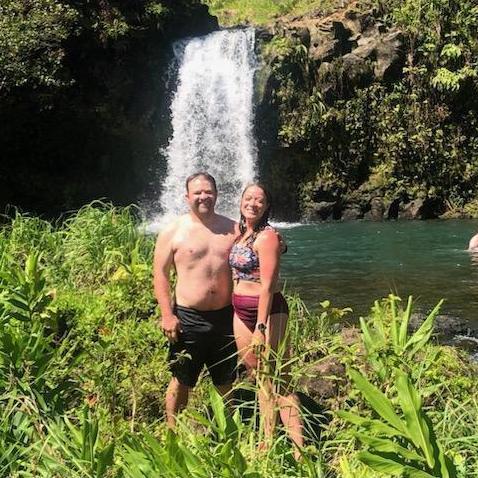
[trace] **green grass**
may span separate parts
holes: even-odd
[[[406,373],[423,402],[423,409],[443,451],[455,463],[458,478],[478,476],[478,381],[476,369],[462,352],[428,342],[412,354],[402,350],[406,337],[399,343],[392,340],[406,314],[398,301],[393,308],[389,298],[375,306],[366,330],[376,335],[374,348],[356,329],[344,337],[335,327],[349,311],[337,309],[325,300],[317,310],[308,310],[298,296],[287,296],[291,311],[289,331],[293,352],[290,364],[293,387],[319,398],[320,392],[313,382],[318,378],[336,388],[333,394],[320,400],[322,411],[316,416],[304,415],[305,423],[324,422],[320,436],[309,439],[300,464],[293,459],[293,449],[280,429],[269,451],[260,451],[257,445],[262,432],[255,426],[258,410],[254,395],[260,383],[236,383],[237,389],[248,390],[250,398],[236,409],[236,416],[230,416],[205,377],[196,389],[187,410],[180,416],[176,435],[168,434],[164,422],[163,398],[169,378],[166,360],[166,341],[155,323],[158,316],[150,279],[154,238],[142,233],[135,208],[117,208],[98,202],[85,207],[62,223],[54,224],[17,213],[0,230],[0,476],[66,478],[173,476],[290,477],[336,477],[353,478],[382,476],[358,460],[366,448],[355,436],[364,429],[342,419],[336,412],[342,410],[364,418],[378,417],[362,395],[359,387],[342,373],[317,377],[317,368],[331,360],[347,369],[361,370],[368,381],[390,398],[398,417],[403,418],[392,372],[398,368]],[[255,415],[248,421],[239,421],[239,411],[248,405]],[[384,437],[393,448],[397,446],[396,438]],[[269,377],[277,381],[280,373],[276,372]],[[391,331],[377,338],[379,330]],[[412,450],[413,443],[403,442]]]
[[[330,12],[343,2],[336,0],[206,0],[206,4],[210,6],[210,12],[218,17],[221,24],[226,26],[230,26],[240,24],[246,24],[259,25],[268,23],[281,16],[288,15],[299,15],[318,10],[325,14]]]

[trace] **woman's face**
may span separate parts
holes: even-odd
[[[243,216],[249,221],[255,224],[261,219],[268,206],[267,198],[263,190],[257,186],[253,185],[246,189],[242,197],[241,202],[240,211]]]

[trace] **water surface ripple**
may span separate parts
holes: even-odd
[[[478,327],[478,255],[474,257],[466,249],[470,238],[478,229],[478,220],[449,220],[443,221],[375,222],[326,223],[315,225],[305,225],[280,230],[288,242],[289,250],[282,258],[281,276],[289,290],[297,291],[310,307],[315,308],[320,301],[328,299],[336,306],[344,307],[349,306],[354,309],[354,316],[365,315],[374,300],[393,292],[405,298],[410,294],[417,298],[419,310],[426,311],[442,298],[446,299],[442,312],[464,318],[474,327]]]

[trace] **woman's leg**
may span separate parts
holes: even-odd
[[[257,367],[257,359],[255,355],[252,351],[250,347],[252,338],[252,333],[240,318],[234,313],[233,325],[234,331],[234,335],[238,351],[239,361],[245,365],[248,372],[250,375]]]
[[[272,389],[272,381],[266,375],[261,373],[256,375],[258,364],[258,359],[251,347],[252,338],[253,334],[250,330],[238,316],[234,314],[234,333],[240,361],[245,365],[249,376],[257,376],[259,406],[261,414],[265,437],[267,442],[272,437],[276,416],[275,418],[276,410],[275,395]]]
[[[299,449],[303,447],[303,421],[300,412],[300,404],[297,395],[291,392],[289,386],[290,379],[289,370],[289,349],[287,337],[285,337],[288,315],[283,313],[270,315],[266,335],[266,341],[272,350],[270,360],[270,367],[274,376],[275,384],[274,388],[277,395],[277,405],[281,420],[291,440],[297,446],[296,457],[297,459],[300,455]]]

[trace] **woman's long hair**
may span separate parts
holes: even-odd
[[[254,239],[260,231],[262,231],[268,224],[269,217],[271,212],[272,204],[271,196],[268,190],[262,183],[258,182],[254,182],[247,185],[243,191],[241,195],[241,202],[242,204],[242,199],[246,191],[250,188],[254,186],[260,188],[263,192],[266,198],[267,203],[267,207],[262,216],[254,227],[253,229],[254,233],[253,232]],[[242,237],[246,231],[245,217],[240,213],[239,229]]]

